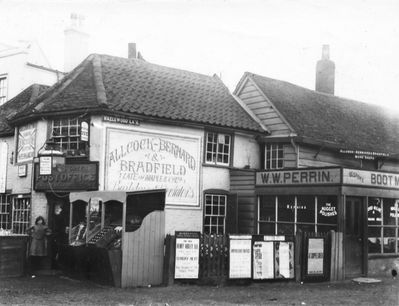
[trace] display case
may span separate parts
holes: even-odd
[[[162,283],[162,275],[163,257],[164,223],[165,189],[133,192],[101,191],[70,193],[70,201],[69,244],[63,251],[62,259],[67,270],[72,274],[82,276],[104,284],[124,287],[144,285],[143,282],[155,285]],[[147,271],[149,275],[143,278],[146,273],[143,269]]]

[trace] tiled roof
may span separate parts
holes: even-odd
[[[261,132],[265,132],[235,100],[226,87],[219,78],[153,64],[137,59],[129,59],[110,56],[93,54],[91,55],[61,81],[56,84],[36,102],[35,106],[15,118],[20,118],[38,115],[43,115],[56,112],[78,110],[87,111],[122,112],[135,115],[142,115],[159,118],[211,125]]]
[[[19,113],[30,106],[37,97],[50,87],[49,86],[38,84],[33,84],[24,90],[19,94],[4,104],[0,106],[0,135],[11,135],[14,133],[14,129],[9,125],[9,119]]]
[[[246,73],[257,85],[292,127],[299,136],[341,148],[374,151],[394,154],[399,152],[399,116],[381,107],[314,91],[286,82],[265,77],[250,73]]]

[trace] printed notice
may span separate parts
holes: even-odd
[[[309,238],[308,251],[308,257],[307,274],[310,275],[317,275],[322,274],[324,273],[323,269],[324,249],[324,239],[318,238]]]
[[[285,278],[290,278],[290,252],[289,243],[287,242],[280,242],[279,250],[280,268],[279,266],[280,275],[284,277]]]
[[[253,279],[274,279],[274,242],[264,242],[260,241],[254,243],[253,248]]]
[[[251,236],[245,237],[235,236],[230,238],[230,245],[229,256],[230,260],[229,271],[229,278],[251,278],[251,245],[252,243]]]
[[[199,238],[176,238],[176,246],[175,269],[175,279],[197,279],[199,275],[199,248],[200,242]]]

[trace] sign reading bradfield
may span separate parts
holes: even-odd
[[[320,185],[320,184],[324,185],[339,184],[340,182],[340,168],[323,168],[319,169],[301,169],[285,171],[274,171],[256,172],[256,185],[270,186],[281,185]]]
[[[384,188],[399,189],[399,173],[390,173],[369,171],[352,169],[343,169],[343,184],[355,185],[368,186]]]
[[[178,135],[174,136],[142,130],[138,131],[132,131],[107,128],[107,140],[105,184],[106,190],[132,191],[154,189],[166,189],[166,204],[172,205],[195,206],[199,205],[199,178],[200,156],[200,137]]]

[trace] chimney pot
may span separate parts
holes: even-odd
[[[128,46],[128,57],[129,59],[133,58],[137,58],[136,49],[136,43],[129,43]]]
[[[334,95],[335,72],[335,66],[334,62],[330,60],[329,45],[323,45],[322,50],[322,59],[317,62],[316,69],[316,91],[325,93]]]

